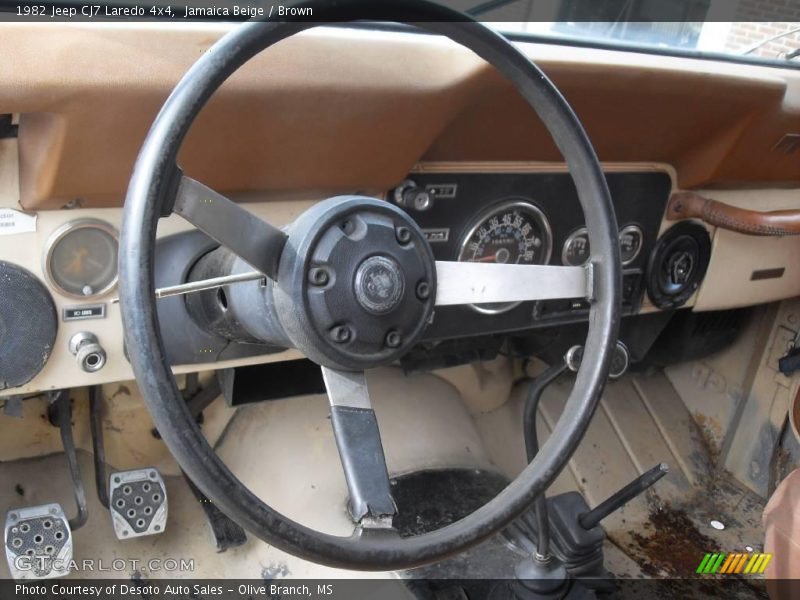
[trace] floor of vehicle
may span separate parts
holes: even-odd
[[[758,549],[763,541],[761,518],[764,502],[717,468],[701,432],[670,382],[661,372],[648,375],[629,375],[619,381],[609,383],[587,434],[570,463],[551,489],[550,494],[576,489],[582,491],[591,507],[596,505],[643,472],[661,462],[670,465],[670,472],[649,491],[607,518],[603,523],[612,541],[634,560],[614,564],[612,571],[624,577],[693,575],[698,565],[696,557],[710,550],[743,551],[748,546]],[[502,426],[521,414],[525,389],[517,387],[507,405],[476,420],[492,457],[505,472],[514,473],[522,467],[521,457],[507,441],[510,425]],[[544,439],[559,416],[571,388],[571,378],[565,377],[555,383],[544,393],[537,423],[540,439]],[[711,521],[722,523],[722,531],[713,527]]]
[[[644,496],[638,498],[603,522],[611,541],[606,545],[607,568],[620,577],[692,576],[705,552],[760,550],[763,539],[761,516],[763,501],[715,469],[714,461],[696,424],[663,372],[647,375],[631,375],[609,384],[583,443],[549,493],[580,489],[592,507],[659,461],[669,463],[671,472]],[[521,414],[526,385],[517,385],[512,391],[510,401],[493,411],[470,410],[455,388],[438,376],[427,374],[405,376],[397,369],[384,369],[371,374],[369,384],[382,432],[390,473],[394,476],[438,468],[466,468],[513,477],[524,465]],[[309,526],[346,536],[352,529],[345,511],[346,488],[329,424],[327,400],[322,396],[306,396],[243,407],[237,411],[217,446],[223,459],[245,483],[279,510]],[[90,454],[78,453],[90,503],[89,523],[75,533],[75,559],[109,562],[115,558],[129,559],[124,569],[100,573],[85,568],[73,573],[72,577],[132,577],[134,559],[143,567],[146,559],[193,559],[194,571],[150,573],[154,576],[249,578],[310,577],[349,577],[352,573],[325,568],[292,557],[250,536],[245,545],[217,555],[198,503],[181,477],[166,477],[170,510],[168,530],[162,535],[119,541],[114,536],[109,516],[96,499]],[[64,455],[57,455],[0,463],[0,509],[60,501],[69,515],[75,511]],[[567,375],[545,391],[538,420],[540,439],[544,439],[558,416],[572,385]],[[0,566],[0,577],[9,577],[5,563]],[[714,529],[711,520],[724,524],[724,530]]]
[[[650,490],[607,518],[603,523],[610,539],[605,549],[607,566],[612,573],[623,578],[660,577],[678,578],[694,576],[700,561],[707,552],[756,552],[763,549],[763,527],[761,521],[764,501],[716,467],[713,456],[700,430],[668,379],[661,371],[650,374],[630,374],[619,381],[609,383],[586,436],[564,472],[559,477],[548,494],[555,494],[576,489],[582,491],[590,506],[595,506],[637,476],[660,462],[670,465],[670,472]],[[515,472],[522,467],[522,457],[501,433],[510,434],[509,422],[520,422],[525,390],[518,386],[507,405],[476,420],[491,456],[505,472]],[[544,392],[537,423],[540,439],[545,439],[557,419],[571,389],[571,378],[563,377]],[[754,591],[744,583],[740,593],[750,598]],[[712,521],[722,525],[724,529],[714,528]],[[727,598],[732,589],[724,589]]]

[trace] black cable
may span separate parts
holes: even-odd
[[[109,505],[107,482],[105,468],[105,456],[102,419],[102,388],[99,386],[90,386],[89,391],[90,423],[93,451],[95,481],[98,499],[102,506],[108,509]]]
[[[204,409],[208,407],[211,403],[219,397],[221,393],[221,388],[217,377],[213,377],[205,386],[197,391],[187,399],[187,404],[190,412],[195,419],[199,419]]]
[[[83,526],[88,521],[88,508],[85,490],[81,476],[72,431],[70,397],[68,390],[61,390],[56,398],[59,426],[63,445],[73,483],[73,487],[77,509],[77,516],[69,520],[70,529],[74,531]]]
[[[527,460],[529,464],[539,451],[538,436],[536,430],[536,415],[543,390],[567,370],[566,362],[561,361],[551,366],[534,379],[529,390],[524,407],[523,423]],[[538,539],[537,544],[537,553],[546,558],[549,554],[549,525],[545,494],[543,493],[537,497],[534,507],[536,518]]]

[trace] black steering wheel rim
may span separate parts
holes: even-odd
[[[605,383],[620,319],[621,276],[616,219],[601,166],[579,121],[557,89],[537,67],[499,34],[449,9],[421,0],[341,0],[323,5],[311,1],[315,16],[322,14],[337,21],[380,20],[410,23],[448,37],[475,52],[509,79],[542,119],[563,155],[575,183],[589,232],[593,269],[593,298],[584,355],[593,359],[583,361],[562,416],[535,459],[495,499],[462,520],[433,532],[403,539],[386,532],[358,529],[352,537],[333,536],[310,529],[276,512],[248,490],[219,459],[196,424],[178,390],[167,361],[155,306],[153,261],[157,223],[174,191],[177,152],[193,121],[215,90],[237,69],[256,54],[283,39],[321,23],[302,22],[248,22],[222,38],[187,72],[161,109],[142,147],[129,185],[121,235],[120,270],[120,298],[127,352],[146,404],[167,447],[195,484],[227,515],[261,539],[295,556],[329,566],[362,570],[397,570],[434,562],[481,542],[513,521],[552,483],[585,433]]]

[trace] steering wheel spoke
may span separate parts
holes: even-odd
[[[182,176],[174,204],[173,211],[178,214],[215,240],[232,251],[260,272],[273,279],[276,277],[280,255],[287,238],[286,234],[279,229],[263,221],[248,211],[207,186],[191,178]]]
[[[371,404],[364,372],[348,372],[322,367],[322,372],[330,403],[332,425],[350,496],[349,508],[352,520],[364,528],[392,528],[392,517],[398,512],[392,495],[377,419]]]
[[[593,300],[593,268],[591,263],[581,267],[561,266],[504,264],[469,262],[436,261],[437,277],[436,305],[452,305],[509,302],[536,300],[581,298],[589,300]]]

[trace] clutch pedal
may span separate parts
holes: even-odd
[[[63,577],[69,574],[73,553],[73,539],[69,523],[60,504],[55,503],[44,505],[14,509],[7,512],[5,521],[4,538],[7,559],[10,573],[14,579],[44,579],[56,577]]]
[[[157,469],[151,468],[115,472],[110,475],[109,500],[109,508],[115,533],[120,540],[136,537],[163,533],[166,527],[168,508],[167,494],[163,479]]]

